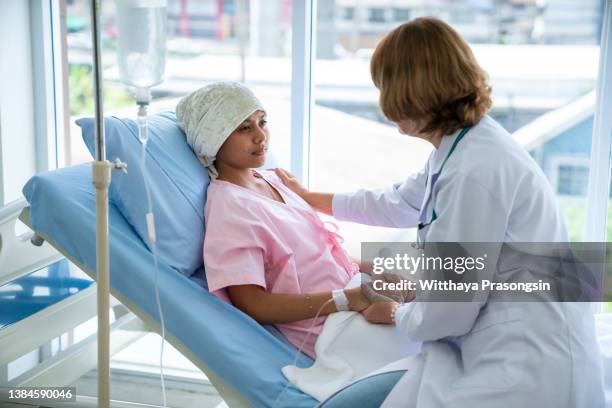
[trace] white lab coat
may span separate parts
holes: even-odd
[[[424,342],[422,354],[405,362],[407,372],[385,400],[384,407],[450,408],[511,407],[591,408],[604,406],[603,377],[590,303],[528,302],[491,302],[493,293],[482,302],[461,302],[451,303],[415,302],[402,306],[396,314],[397,327],[411,340]],[[458,144],[436,182],[427,208],[422,207],[431,187],[428,182],[439,169],[458,133],[444,137],[438,149],[434,151],[422,171],[387,189],[333,195],[333,215],[338,219],[373,225],[396,227],[416,227],[423,211],[428,222],[435,207],[437,220],[417,232],[425,242],[568,242],[567,233],[552,190],[540,168],[523,148],[492,118],[485,116]]]

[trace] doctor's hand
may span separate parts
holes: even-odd
[[[329,215],[332,215],[332,208],[333,194],[329,193],[311,192],[301,184],[295,176],[286,170],[279,168],[274,169],[276,174],[285,185],[291,190],[298,195],[312,207],[316,210]]]
[[[308,202],[307,197],[309,192],[299,181],[295,176],[288,171],[280,168],[275,168],[274,170],[276,174],[287,187]]]
[[[360,313],[364,316],[364,317],[369,323],[380,324],[395,324],[395,312],[397,308],[400,304],[396,302],[381,301],[374,303]]]

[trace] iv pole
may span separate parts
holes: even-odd
[[[93,60],[95,111],[96,132],[95,145],[95,159],[92,169],[92,178],[96,191],[96,268],[98,329],[97,333],[98,353],[98,408],[110,408],[110,371],[109,367],[110,353],[109,303],[109,225],[108,214],[109,210],[108,189],[110,182],[112,169],[120,169],[125,170],[126,164],[118,161],[111,163],[106,160],[103,108],[103,87],[99,32],[99,0],[91,0]]]

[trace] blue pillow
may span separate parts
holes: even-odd
[[[146,164],[155,222],[157,252],[160,260],[171,266],[184,275],[191,276],[203,263],[202,254],[204,235],[204,206],[209,178],[206,170],[186,143],[185,136],[172,111],[149,116],[149,140],[147,146]],[[128,174],[118,171],[113,171],[109,191],[109,197],[151,250],[148,240],[145,216],[148,206],[141,168],[141,144],[138,138],[138,128],[135,120],[106,117],[104,122],[106,138],[106,158],[113,163],[117,157],[128,165]],[[83,139],[93,157],[95,149],[95,121],[92,117],[76,120],[77,125],[81,127]]]
[[[200,272],[203,265],[204,215],[206,192],[210,180],[208,173],[188,145],[184,134],[173,112],[164,112],[149,116],[149,140],[147,146],[146,164],[155,222],[157,252],[160,259],[187,277]],[[150,250],[147,235],[145,216],[148,208],[146,193],[144,187],[141,166],[141,144],[138,138],[138,129],[136,120],[106,117],[104,122],[106,138],[106,158],[113,163],[117,157],[128,165],[128,174],[113,170],[109,192],[109,197]],[[95,120],[91,118],[83,118],[76,121],[77,125],[81,127],[83,140],[91,154],[95,156]],[[277,167],[274,155],[270,152],[263,168]]]

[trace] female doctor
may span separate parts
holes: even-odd
[[[491,243],[568,242],[567,232],[553,192],[540,168],[498,123],[486,114],[491,105],[491,90],[486,77],[467,44],[450,26],[435,18],[419,18],[393,29],[378,45],[371,60],[371,76],[380,93],[379,104],[384,115],[398,126],[400,133],[428,140],[435,148],[425,167],[402,182],[380,190],[361,190],[348,194],[309,192],[287,171],[276,169],[280,178],[314,208],[342,220],[371,225],[406,228],[417,227],[420,242],[486,242]],[[358,382],[328,400],[322,407],[364,406],[364,401],[383,401],[386,407],[546,407],[604,407],[602,374],[592,315],[588,303],[532,302],[499,301],[491,292],[483,301],[461,302],[410,302],[394,310],[397,304],[380,302],[364,315],[373,321],[395,324],[411,341],[424,341],[423,352],[405,363],[405,375],[392,377],[392,384],[383,384],[377,376]],[[498,272],[498,280],[516,280],[529,266],[518,263]]]

